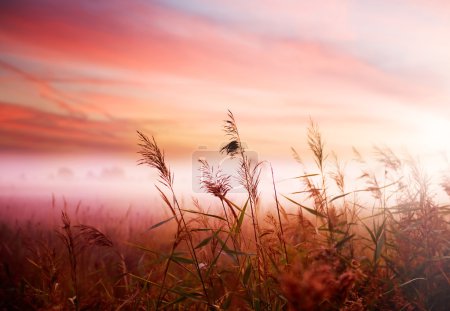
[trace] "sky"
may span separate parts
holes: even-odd
[[[228,110],[234,113],[244,142],[262,158],[293,164],[290,147],[295,147],[302,154],[307,154],[306,131],[310,118],[317,122],[329,148],[345,158],[351,158],[352,145],[369,154],[373,145],[384,145],[416,155],[435,163],[438,156],[449,152],[450,118],[450,6],[446,0],[362,0],[294,1],[179,0],[156,1],[134,0],[63,1],[59,0],[0,0],[0,151],[1,187],[10,192],[31,180],[45,179],[46,191],[73,178],[82,184],[87,180],[132,180],[140,184],[149,177],[149,171],[136,168],[137,130],[155,137],[170,159],[186,173],[183,180],[189,179],[193,154],[201,147],[216,151],[226,140],[221,129]]]

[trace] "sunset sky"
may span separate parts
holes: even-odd
[[[450,150],[450,4],[445,0],[303,1],[225,0],[109,1],[9,0],[0,2],[0,167],[3,172],[0,182],[3,186],[34,176],[45,178],[118,178],[136,176],[137,129],[154,136],[171,160],[188,163],[200,145],[216,150],[225,140],[221,127],[229,108],[235,114],[242,135],[249,148],[270,159],[291,159],[290,146],[306,153],[305,131],[310,117],[318,123],[329,147],[345,158],[351,158],[352,145],[368,153],[373,145],[385,145],[426,157]]]

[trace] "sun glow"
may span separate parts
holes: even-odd
[[[450,120],[434,115],[424,115],[426,116],[421,116],[420,121],[417,132],[418,132],[417,141],[424,149],[424,153],[437,153],[435,152],[443,153],[441,152],[448,153],[450,150],[450,144],[449,140],[450,134]]]

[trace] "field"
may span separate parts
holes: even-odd
[[[360,177],[355,181],[349,181],[337,158],[327,151],[318,127],[312,120],[308,130],[307,140],[316,168],[307,170],[302,158],[293,150],[294,157],[305,174],[291,177],[298,181],[298,192],[285,194],[279,191],[270,163],[251,161],[241,143],[241,136],[233,114],[229,112],[223,128],[229,141],[221,151],[240,160],[239,181],[246,193],[243,200],[232,200],[229,195],[231,176],[213,167],[205,160],[201,161],[202,187],[214,201],[214,205],[196,200],[187,203],[179,197],[174,189],[177,173],[171,171],[162,150],[154,139],[138,131],[140,164],[151,167],[160,177],[155,181],[165,212],[160,214],[142,213],[137,216],[132,208],[119,213],[108,213],[103,209],[95,211],[54,200],[48,207],[49,214],[44,223],[31,219],[16,223],[4,216],[15,207],[1,206],[3,217],[0,224],[0,310],[308,310],[446,310],[450,304],[450,243],[449,216],[450,175],[442,176],[440,184],[433,185],[419,164],[410,159],[401,159],[387,148],[377,148],[375,160],[384,167],[382,172],[373,172],[355,149],[355,155],[361,167]],[[259,185],[261,170],[267,170],[273,178],[272,188],[263,198]],[[436,196],[435,188],[443,193],[444,202]],[[350,190],[349,184],[358,185]]]

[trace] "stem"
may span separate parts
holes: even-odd
[[[280,239],[284,249],[286,261],[286,264],[288,264],[288,257],[286,245],[284,237],[284,233],[283,226],[281,221],[280,208],[278,199],[277,194],[276,186],[275,185],[274,174],[273,170],[272,165],[270,165],[272,177],[273,186],[276,204],[277,210],[278,218],[281,234],[281,239]]]
[[[173,189],[171,185],[170,188],[171,193],[172,191],[173,200],[179,212],[181,220],[183,224],[185,230],[188,236],[188,242],[189,250],[196,266],[196,269],[200,279],[205,296],[206,297],[208,306],[212,307],[211,306],[206,288],[201,272],[199,265],[199,263],[195,250],[191,233],[187,226],[185,219],[180,206],[176,197]]]

